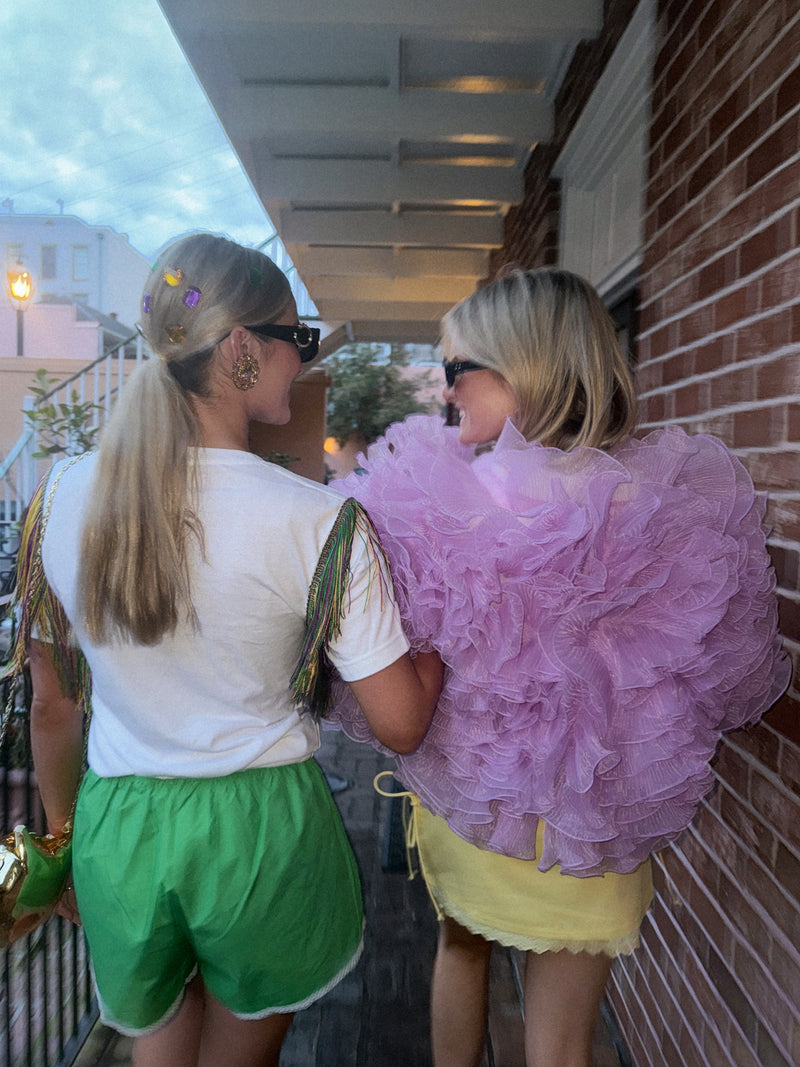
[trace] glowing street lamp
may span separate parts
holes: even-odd
[[[22,356],[24,352],[23,339],[23,315],[31,301],[35,288],[35,281],[31,272],[26,269],[22,263],[18,262],[13,266],[6,269],[6,291],[12,303],[16,309],[17,325],[17,356]]]

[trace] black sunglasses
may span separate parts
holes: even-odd
[[[442,365],[444,370],[447,386],[451,388],[454,386],[457,376],[468,371],[487,369],[483,366],[470,360],[453,361],[451,360],[443,360]]]
[[[310,327],[302,322],[295,326],[270,324],[245,327],[252,333],[263,336],[282,340],[293,344],[297,347],[301,362],[305,363],[311,361],[319,353],[320,339],[320,329]]]

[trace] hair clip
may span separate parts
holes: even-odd
[[[142,303],[142,309],[144,314],[149,314],[150,311],[151,297],[150,293],[147,292],[143,294]]]
[[[183,271],[179,268],[165,268],[163,275],[163,279],[166,284],[172,287],[175,287],[179,285],[183,277]]]
[[[180,324],[175,325],[167,325],[166,330],[168,339],[171,344],[182,344],[186,337],[186,330],[184,326]]]
[[[249,273],[249,280],[252,285],[260,286],[264,284],[264,278],[262,272],[256,268],[250,268]]]
[[[188,287],[184,295],[183,300],[184,305],[190,308],[196,308],[201,298],[201,291],[194,287]]]

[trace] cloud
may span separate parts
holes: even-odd
[[[62,200],[64,212],[128,235],[132,245],[149,258],[173,235],[197,228],[223,232],[244,243],[258,244],[275,232],[243,172],[156,1],[140,0],[103,4],[88,0],[33,0],[24,9],[0,8],[0,37],[6,62],[3,80],[11,97],[0,115],[0,200],[12,199],[15,213],[57,212]]]

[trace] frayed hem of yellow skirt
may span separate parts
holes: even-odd
[[[523,934],[504,931],[488,925],[478,923],[471,917],[453,905],[438,889],[435,893],[426,879],[429,892],[435,904],[438,919],[450,918],[472,933],[504,946],[538,954],[550,952],[568,951],[573,954],[584,953],[595,955],[603,954],[613,958],[624,955],[630,955],[639,947],[640,939],[638,930],[610,940],[594,941],[579,941],[529,937]]]

